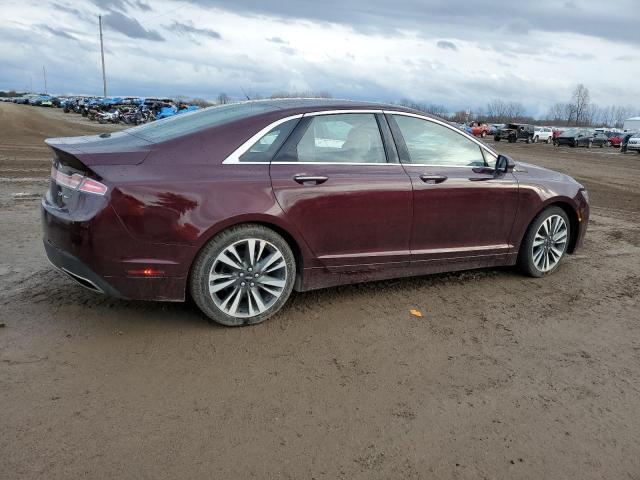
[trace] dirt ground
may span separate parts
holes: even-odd
[[[591,195],[592,217],[585,246],[548,279],[529,279],[510,269],[494,269],[349,286],[295,295],[280,314],[260,326],[237,329],[210,326],[192,305],[118,301],[86,291],[49,267],[40,239],[39,198],[46,187],[50,165],[43,137],[94,133],[118,127],[94,125],[76,115],[44,108],[0,103],[0,323],[0,427],[0,478],[15,479],[335,478],[584,479],[640,479],[640,155],[622,155],[613,149],[557,149],[550,145],[498,144],[499,149],[521,160],[567,172],[586,184]],[[425,313],[422,320],[409,315],[413,307]]]

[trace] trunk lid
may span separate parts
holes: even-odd
[[[89,167],[96,165],[134,165],[142,163],[152,150],[153,143],[136,136],[131,135],[124,131],[89,136],[63,137],[46,139],[45,143],[51,147],[56,153],[62,152],[73,156],[83,164]]]

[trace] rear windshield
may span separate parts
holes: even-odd
[[[218,126],[251,116],[277,110],[278,108],[266,103],[251,102],[211,107],[201,110],[180,114],[129,129],[125,132],[151,142],[162,142],[199,131],[206,128]]]

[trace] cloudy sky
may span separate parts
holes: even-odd
[[[220,91],[239,99],[243,93],[265,95],[278,91],[327,91],[337,98],[397,101],[403,98],[444,105],[451,109],[474,109],[497,97],[522,102],[532,114],[544,113],[553,102],[568,100],[572,88],[581,81],[590,89],[593,101],[602,105],[617,104],[637,108],[640,104],[640,29],[638,25],[637,0],[618,0],[613,8],[598,0],[539,0],[531,2],[432,0],[280,0],[182,0],[0,0],[4,20],[0,24],[0,89],[43,88],[42,64],[46,66],[49,92],[102,93],[97,14],[103,15],[109,95],[182,95],[214,99]]]

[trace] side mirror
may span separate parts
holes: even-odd
[[[500,154],[497,159],[495,167],[494,172],[496,176],[501,175],[512,172],[515,166],[514,160],[509,157],[505,155]]]

